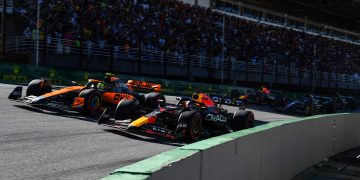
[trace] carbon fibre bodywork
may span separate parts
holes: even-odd
[[[51,106],[56,104],[56,107],[63,109],[78,111],[82,111],[87,108],[96,108],[96,112],[106,108],[114,109],[119,102],[124,99],[137,99],[141,104],[144,100],[144,94],[135,92],[129,89],[127,85],[118,80],[118,78],[114,78],[109,83],[99,80],[93,79],[89,79],[86,85],[82,86],[77,85],[73,86],[57,88],[50,92],[45,93],[40,95],[27,95],[24,97],[22,97],[22,87],[20,86],[14,89],[12,93],[9,95],[9,99],[18,100],[25,103],[32,105],[36,105]],[[88,95],[82,95],[86,91],[91,91],[95,92],[101,96],[96,100],[87,102]],[[47,80],[41,79],[45,82]]]
[[[185,138],[191,141],[196,141],[199,137],[219,135],[241,129],[234,129],[231,124],[237,111],[240,112],[246,113],[246,117],[245,121],[249,123],[244,125],[242,129],[254,126],[254,117],[252,112],[244,110],[237,110],[236,112],[230,113],[226,110],[216,105],[216,104],[210,97],[203,93],[194,93],[191,99],[177,97],[178,103],[176,104],[167,104],[164,106],[153,109],[136,109],[136,115],[129,118],[121,119],[113,118],[112,114],[105,111],[99,120],[99,124],[101,125],[113,127],[121,130],[141,133],[152,134],[167,137],[173,139]],[[192,131],[195,123],[193,122],[199,122],[198,136],[190,136],[188,131]],[[185,116],[193,117],[184,121]],[[194,117],[200,118],[200,121],[196,120]]]
[[[288,113],[293,113],[305,115],[325,114],[332,113],[336,112],[336,109],[335,104],[332,98],[328,97],[320,96],[313,96],[309,97],[304,97],[290,101],[289,103],[284,106],[275,106],[276,111],[280,111]]]

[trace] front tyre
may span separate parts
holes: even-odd
[[[159,93],[151,92],[153,93],[149,93],[145,95],[144,102],[144,108],[156,109],[160,106],[162,106],[166,105],[166,100],[164,96],[165,95],[163,95]]]
[[[126,99],[122,99],[118,104],[115,111],[115,120],[119,120],[134,119],[136,116],[136,106],[137,108],[136,101],[134,100]]]
[[[80,92],[79,97],[85,98],[84,99],[84,106],[82,111],[80,112],[86,115],[95,115],[99,113],[101,106],[102,102],[102,98],[101,94],[98,90],[94,89],[85,89]]]
[[[233,131],[237,131],[249,128],[254,127],[254,115],[251,111],[241,110],[236,110],[231,120],[230,121],[230,126]]]
[[[305,108],[304,113],[306,116],[311,116],[315,114],[315,107],[314,106],[310,104],[311,105],[307,105]]]
[[[357,109],[356,102],[352,102],[350,103],[350,107],[352,110],[356,110]]]
[[[35,96],[40,96],[44,94],[48,93],[52,91],[52,87],[51,86],[48,82],[47,80],[43,79],[33,79],[29,84],[26,91],[26,96],[34,95]]]
[[[182,134],[182,138],[183,136],[187,141],[194,142],[198,140],[199,139],[202,132],[202,117],[199,112],[195,111],[186,111],[182,113],[181,113],[179,117],[178,123],[179,123],[176,129],[176,134]]]

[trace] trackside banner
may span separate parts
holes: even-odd
[[[103,72],[82,71],[70,69],[63,69],[44,67],[37,67],[32,65],[14,64],[0,62],[0,82],[7,83],[17,83],[28,84],[31,80],[45,77],[52,85],[62,85],[66,86],[72,84],[72,81],[76,81],[80,84],[85,84],[89,78],[102,79],[105,77]],[[118,77],[125,82],[130,79],[162,84],[162,93],[172,95],[176,95],[189,96],[197,90],[201,90],[206,92],[210,94],[229,95],[233,94],[235,92],[237,94],[245,94],[249,91],[253,91],[253,89],[240,87],[209,84],[199,83],[180,81],[176,81],[160,79],[148,78],[135,76],[123,75],[119,74]],[[300,96],[299,94],[290,93],[292,97]]]

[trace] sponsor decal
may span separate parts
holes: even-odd
[[[23,76],[11,75],[3,75],[3,79],[4,81],[19,82],[26,83],[28,82],[27,78],[28,80],[27,76]]]
[[[162,133],[166,133],[167,131],[167,129],[163,127],[159,126],[153,126],[152,129],[154,131]]]
[[[187,124],[182,122],[180,123],[179,123],[177,127],[180,128],[186,128],[187,126]]]
[[[21,96],[22,94],[22,92],[20,91],[13,91],[12,94],[14,96]]]
[[[209,121],[218,122],[227,122],[227,120],[225,116],[218,114],[219,115],[211,114],[207,114],[205,118],[205,120]]]
[[[79,97],[75,98],[75,99],[73,103],[72,108],[76,109],[80,109],[83,108],[85,100],[86,99],[82,97]]]
[[[54,84],[59,85],[63,84],[63,81],[58,79],[50,79],[48,81],[50,84]]]
[[[227,104],[232,104],[232,100],[230,99],[226,99],[224,103]]]
[[[128,94],[124,94],[117,93],[113,95],[115,96],[114,97],[113,100],[118,101],[124,99],[133,99],[133,96]]]
[[[152,88],[151,87],[155,84],[141,81],[133,81],[133,83],[135,86],[146,87]]]
[[[56,70],[54,69],[50,69],[49,72],[49,76],[52,78],[56,76]]]

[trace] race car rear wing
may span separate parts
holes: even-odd
[[[157,84],[149,82],[145,82],[136,80],[128,80],[127,84],[128,88],[134,90],[147,91],[160,92],[162,87],[161,88],[161,84]]]

